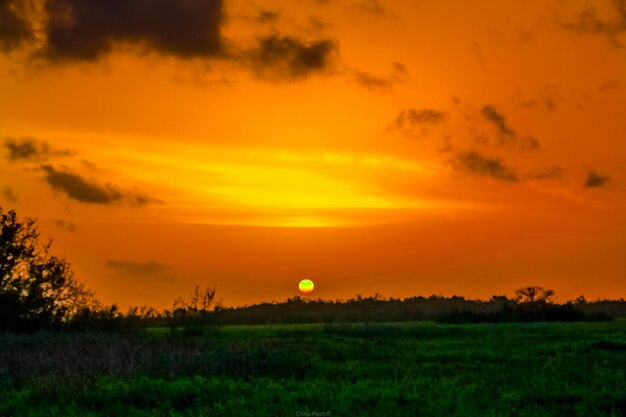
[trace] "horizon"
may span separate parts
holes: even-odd
[[[20,218],[36,217],[43,237],[53,238],[52,253],[68,258],[76,276],[104,302],[126,308],[142,304],[164,309],[196,287],[214,287],[227,306],[293,297],[302,278],[315,281],[314,297],[338,298],[377,293],[400,299],[416,294],[444,294],[480,299],[532,284],[554,289],[561,300],[626,298],[626,118],[620,118],[626,99],[626,21],[624,1],[529,1],[460,3],[452,1],[307,0],[302,5],[283,0],[237,2],[216,0],[129,3],[62,0],[6,1],[0,4],[0,207],[15,210]]]

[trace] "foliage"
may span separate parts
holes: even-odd
[[[169,321],[170,329],[177,332],[181,327],[187,334],[201,334],[203,330],[210,326],[214,326],[218,324],[218,320],[221,304],[214,305],[214,300],[216,293],[215,288],[206,287],[202,289],[197,285],[187,299],[180,297],[174,301],[174,308]]]
[[[546,289],[540,286],[528,286],[516,290],[515,293],[517,302],[523,304],[548,304],[553,303],[554,291],[550,289]]]
[[[221,324],[320,323],[428,321],[434,320],[449,323],[538,321],[567,321],[608,320],[612,317],[626,317],[626,302],[622,300],[601,300],[590,302],[580,300],[558,304],[551,301],[554,291],[541,289],[524,298],[509,299],[505,296],[494,296],[487,300],[470,300],[460,296],[444,297],[435,295],[427,297],[410,297],[405,299],[385,298],[377,294],[371,297],[358,297],[343,301],[336,301],[295,297],[281,303],[264,303],[248,306],[222,309],[220,319]]]
[[[83,285],[74,279],[69,263],[63,258],[55,256],[50,253],[51,242],[40,244],[38,230],[33,219],[19,220],[14,211],[4,212],[0,207],[0,332],[10,331],[17,332],[31,332],[44,328],[53,328],[70,319],[81,310],[89,307],[92,295]]]
[[[0,338],[0,415],[23,416],[237,416],[284,416],[329,411],[331,416],[358,414],[364,416],[544,416],[615,417],[626,414],[626,393],[623,382],[626,378],[626,321],[603,323],[532,323],[460,325],[441,326],[431,323],[400,323],[250,326],[228,326],[210,337],[175,335],[162,329],[130,333],[8,335]]]

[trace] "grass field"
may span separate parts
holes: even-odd
[[[466,325],[439,325],[428,323],[272,326],[232,326],[193,335],[157,329],[135,334],[44,334],[0,337],[0,416],[384,416],[626,416],[626,321],[602,323],[557,323]]]

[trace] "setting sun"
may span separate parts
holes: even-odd
[[[314,289],[314,284],[311,280],[307,279],[305,279],[299,282],[299,290],[304,294],[310,294]]]

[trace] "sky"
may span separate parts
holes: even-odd
[[[626,1],[495,0],[333,0],[271,1],[193,0],[0,0],[0,207],[37,219],[43,237],[53,239],[53,252],[67,258],[76,274],[103,302],[171,308],[173,300],[198,286],[215,286],[224,306],[283,300],[298,294],[298,282],[305,277],[315,281],[314,298],[347,299],[359,294],[404,297],[435,294],[487,299],[493,295],[512,295],[516,288],[538,284],[555,290],[558,300],[626,297]]]

